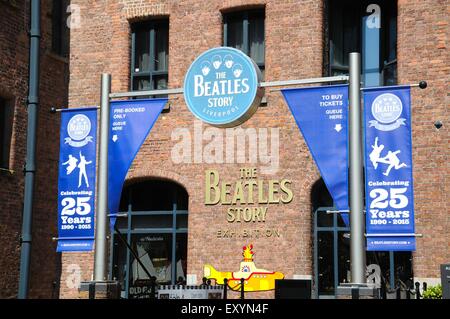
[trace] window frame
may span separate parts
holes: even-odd
[[[324,296],[336,296],[337,288],[341,283],[339,279],[340,266],[339,265],[340,248],[342,248],[339,244],[339,232],[350,233],[350,226],[346,226],[343,222],[339,212],[337,213],[333,213],[338,209],[334,206],[332,207],[319,207],[313,211],[313,265],[314,273],[313,298],[318,299]],[[331,294],[321,294],[319,293],[321,279],[319,273],[319,260],[321,256],[319,256],[320,250],[319,235],[326,233],[331,234],[333,238],[332,243],[333,262],[332,272],[334,288]],[[395,269],[402,263],[397,259],[400,259],[402,255],[409,253],[408,257],[410,261],[409,268],[411,272],[411,278],[414,278],[414,270],[411,252],[393,251],[366,251],[367,259],[369,259],[369,253],[373,259],[377,259],[379,253],[386,253],[389,259],[388,262],[389,269],[381,273],[381,285],[385,284],[389,284],[390,288],[397,287],[396,284],[400,276]],[[319,218],[324,215],[327,215],[332,213],[331,220],[331,225],[319,225]],[[387,274],[389,275],[389,281],[384,281],[383,276]],[[377,264],[381,267],[380,263]]]
[[[126,194],[128,203],[125,211],[120,211],[116,225],[125,240],[132,246],[132,235],[150,235],[167,234],[171,235],[171,285],[176,284],[177,276],[176,271],[177,251],[176,247],[178,238],[178,235],[188,235],[188,228],[184,227],[178,226],[178,221],[184,217],[188,218],[189,214],[188,207],[180,209],[178,204],[179,194],[178,188],[175,187],[176,183],[172,182],[173,183],[170,195],[172,210],[137,210],[133,207],[134,201],[133,194],[135,191],[140,192],[134,188],[140,183],[129,185],[123,192],[122,197]],[[171,227],[159,228],[147,227],[138,228],[134,227],[135,217],[146,217],[150,219],[156,216],[171,216]],[[128,248],[125,248],[125,268],[126,266],[124,281],[124,298],[129,299],[130,280],[131,276],[132,254]],[[115,259],[119,253],[114,249],[114,245],[120,242],[119,234],[116,232],[111,233],[110,250],[110,267],[109,271],[111,279],[117,273],[114,267],[116,263]],[[150,180],[156,182],[158,180]]]
[[[67,11],[67,9],[70,5],[70,0],[52,0],[52,33],[51,52],[55,54],[64,58],[68,58],[70,51],[70,29],[67,25],[66,21],[70,15]]]
[[[131,25],[131,46],[130,69],[130,91],[146,91],[142,90],[134,89],[134,82],[136,78],[144,77],[148,77],[150,82],[150,90],[154,90],[154,78],[160,76],[167,76],[166,89],[168,88],[169,76],[168,72],[169,58],[169,18],[163,18],[142,22],[138,22]],[[136,33],[142,30],[145,30],[149,32],[149,71],[140,71],[136,72]],[[155,55],[156,45],[156,36],[157,28],[164,24],[167,29],[167,50],[166,52],[167,58],[166,70],[156,70],[156,59]]]
[[[265,35],[266,37],[265,24],[265,8],[257,8],[253,9],[233,12],[223,13],[223,45],[228,47],[228,26],[229,20],[238,18],[242,18],[242,37],[243,47],[242,51],[248,56],[250,57],[249,36],[249,21],[252,16],[256,16],[261,15],[263,19],[264,43],[264,63],[254,61],[260,69],[263,74],[265,70],[265,57],[266,49],[265,51],[266,42]]]
[[[11,163],[10,158],[11,160],[12,135],[13,131],[14,111],[14,104],[12,99],[5,98],[0,96],[0,169],[6,170],[10,170]]]
[[[348,65],[342,65],[334,63],[335,50],[332,35],[337,31],[333,31],[332,15],[341,12],[351,12],[357,16],[356,18],[360,23],[364,16],[371,15],[365,11],[367,5],[373,3],[379,5],[381,9],[380,31],[379,64],[379,73],[381,85],[395,85],[398,81],[398,75],[393,78],[386,78],[386,71],[393,66],[395,68],[394,73],[397,74],[397,58],[396,45],[394,48],[396,53],[394,59],[389,60],[389,42],[391,22],[389,18],[393,16],[398,17],[397,1],[393,4],[382,0],[376,1],[370,1],[366,0],[361,2],[354,2],[350,1],[340,2],[336,0],[326,0],[324,19],[327,19],[324,23],[326,29],[324,33],[326,46],[324,57],[326,59],[324,71],[328,77],[334,74],[343,74],[348,73]],[[357,39],[354,45],[355,49],[363,55],[363,32],[361,24],[359,24],[355,31]],[[398,26],[395,24],[395,44],[398,43]],[[341,27],[339,34],[344,35],[343,24]],[[341,10],[336,10],[336,5],[342,6]],[[341,58],[345,61],[345,57]]]

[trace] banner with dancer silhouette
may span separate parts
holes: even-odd
[[[58,192],[58,237],[57,252],[63,252],[92,251],[94,238],[94,216],[96,165],[97,108],[84,108],[82,109],[68,109],[61,112],[60,145]]]
[[[410,86],[368,88],[364,89],[365,145],[366,229],[367,237],[367,251],[415,251],[415,239],[413,191],[411,125]]]

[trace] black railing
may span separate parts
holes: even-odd
[[[423,297],[420,287],[419,281],[414,284],[410,281],[405,283],[398,281],[395,288],[391,289],[388,288],[384,285],[381,286],[380,293],[380,298],[383,299],[422,299]],[[427,283],[423,281],[422,286],[422,291],[427,290]]]
[[[224,280],[224,288],[223,299],[227,299],[227,297],[228,280],[226,277]]]
[[[244,278],[241,278],[240,281],[239,287],[240,295],[240,299],[245,299],[245,282]],[[223,290],[223,299],[228,299],[228,279],[226,278],[224,279]],[[206,278],[203,278],[202,281],[203,281],[203,285],[208,286],[212,285],[211,284],[211,280],[206,280]]]
[[[397,281],[396,287],[392,289],[387,288],[385,284],[381,285],[379,297],[381,299],[422,299],[423,295],[420,288],[421,284],[418,282],[414,283],[411,281],[404,283],[400,281]],[[148,290],[143,290],[142,293],[134,295],[134,298],[144,297],[152,299],[157,299],[157,288],[156,277],[151,276],[149,282]],[[240,295],[240,299],[245,299],[245,280],[241,278],[239,286]],[[228,280],[225,277],[223,287],[223,299],[228,299]],[[211,286],[211,281],[203,277],[201,286],[206,287]],[[427,283],[423,281],[422,286],[422,291],[427,291]]]

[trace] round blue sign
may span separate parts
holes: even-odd
[[[211,49],[203,53],[192,63],[185,77],[184,86],[184,95],[186,103],[191,112],[198,118],[205,122],[216,126],[225,127],[229,127],[239,125],[251,117],[256,110],[260,102],[263,95],[263,89],[258,86],[261,78],[261,73],[258,67],[249,57],[239,50],[227,47],[220,47]]]

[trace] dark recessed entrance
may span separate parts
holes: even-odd
[[[124,188],[121,199],[120,210],[121,217],[118,218],[116,224],[122,236],[129,244],[134,252],[133,254],[116,231],[112,237],[111,275],[120,281],[122,289],[122,298],[147,298],[150,292],[147,288],[151,277],[155,277],[157,285],[168,284],[185,283],[187,267],[187,236],[188,214],[188,195],[185,189],[178,184],[169,181],[157,180],[149,180],[130,185]],[[135,258],[134,253],[138,256],[141,263]]]

